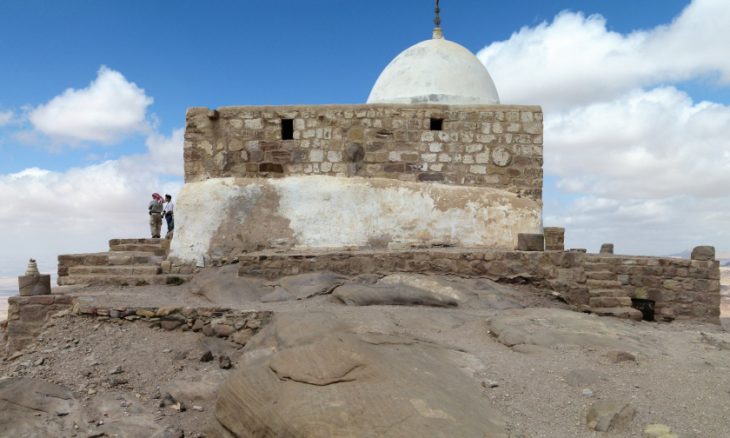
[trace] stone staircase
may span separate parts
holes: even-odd
[[[642,314],[639,310],[632,308],[632,299],[617,278],[617,274],[607,269],[608,267],[601,263],[595,263],[587,261],[585,266],[586,276],[586,285],[589,291],[589,305],[591,312],[603,316],[611,316],[637,320],[642,320]]]
[[[109,243],[109,252],[63,255],[58,256],[58,286],[67,286],[115,285],[128,286],[179,284],[189,279],[191,275],[178,273],[174,274],[164,273],[162,266],[169,249],[170,240],[162,239],[111,239]]]

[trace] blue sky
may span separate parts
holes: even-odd
[[[433,4],[430,0],[366,1],[346,1],[342,0],[218,1],[214,7],[201,7],[200,1],[95,1],[3,0],[0,18],[0,51],[5,56],[0,74],[0,108],[16,108],[43,103],[69,87],[82,88],[90,82],[101,65],[114,69],[141,87],[156,101],[150,110],[158,116],[162,132],[183,126],[185,107],[248,104],[337,103],[363,102],[382,68],[403,49],[431,35]],[[506,4],[481,0],[444,1],[441,6],[445,35],[475,52],[491,42],[505,39],[521,27],[551,20],[558,12],[567,9],[605,15],[611,28],[624,32],[668,22],[681,11],[688,1],[665,0],[643,1],[517,1]],[[34,152],[32,159],[13,152],[15,166],[8,163],[5,147],[0,171],[17,171],[31,164],[42,164],[44,159]],[[45,160],[50,169],[72,164],[84,154],[67,152]],[[143,147],[143,141],[132,141],[108,153],[113,156]]]
[[[53,253],[103,249],[105,239],[125,234],[144,234],[145,224],[126,225],[121,221],[134,221],[132,198],[147,191],[180,188],[180,172],[171,164],[184,126],[185,108],[192,106],[349,103],[363,103],[382,68],[399,52],[431,35],[434,3],[428,0],[342,0],[220,1],[213,3],[194,1],[0,0],[0,195],[6,199],[0,210],[0,225],[15,230],[0,237],[14,243],[13,235],[30,233],[29,253],[43,252],[47,263],[53,263]],[[546,121],[546,176],[545,193],[546,225],[567,225],[569,245],[591,248],[608,240],[630,253],[669,253],[703,242],[730,249],[730,236],[723,225],[730,223],[730,209],[714,211],[728,199],[711,188],[729,182],[722,176],[730,158],[730,148],[719,134],[685,151],[697,175],[707,175],[709,189],[683,181],[681,165],[665,158],[673,143],[647,128],[647,132],[616,148],[614,164],[636,159],[619,172],[598,154],[622,139],[588,138],[579,154],[570,139],[587,136],[569,122],[579,115],[598,131],[606,113],[617,118],[616,126],[637,118],[621,111],[660,102],[688,123],[683,133],[706,125],[723,132],[730,102],[729,69],[720,42],[714,51],[703,52],[710,30],[719,42],[730,28],[725,0],[641,0],[527,1],[443,0],[441,4],[444,35],[472,50],[488,67],[505,102],[543,104]],[[83,90],[96,80],[119,84],[153,103],[139,103],[128,114],[143,118],[103,133],[106,137],[59,135],[51,112],[43,120],[38,110],[69,89]],[[13,272],[18,261],[28,255],[0,249],[0,274]],[[114,211],[115,219],[85,216],[95,205],[88,188],[98,188],[98,204]],[[59,198],[73,212],[54,210],[19,219],[28,208],[43,208]],[[699,104],[703,99],[719,106],[711,117],[697,120],[696,113],[708,114]],[[707,220],[699,223],[686,215],[687,205]],[[557,54],[536,62],[530,54],[535,51]],[[601,49],[571,47],[583,41]],[[67,239],[42,231],[49,226]],[[625,232],[630,224],[636,224],[637,234]],[[656,188],[661,184],[675,191],[670,194]],[[31,167],[41,170],[31,175],[22,173]],[[656,185],[641,185],[657,175]],[[75,120],[70,112],[57,120]],[[101,80],[104,65],[110,74]],[[668,169],[664,180],[659,169]]]

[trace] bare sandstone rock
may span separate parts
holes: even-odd
[[[358,334],[331,314],[318,313],[314,314],[279,314],[246,348],[246,352],[228,381],[221,387],[215,413],[216,418],[225,429],[235,436],[296,436],[319,437],[342,436],[417,436],[508,437],[504,419],[481,394],[480,387],[466,374],[458,371],[448,351],[442,347],[407,337],[382,334]],[[313,329],[305,333],[303,327]]]
[[[137,407],[136,402],[131,402],[126,411],[119,408],[120,404],[118,394],[108,394],[95,397],[93,401],[87,405],[79,402],[67,388],[38,379],[30,378],[11,378],[0,381],[0,435],[4,437],[55,437],[78,436],[113,436],[124,438],[146,436],[158,438],[162,436],[163,429],[155,423],[153,416],[144,412]],[[104,422],[94,422],[100,418],[104,418]]]
[[[602,347],[614,349],[624,349],[636,351],[650,351],[657,348],[651,339],[642,339],[628,327],[615,320],[560,309],[530,308],[508,310],[503,312],[487,321],[490,330],[500,343],[511,347],[516,345],[527,344],[548,347],[559,345],[573,345],[589,347]]]
[[[346,284],[337,288],[334,293],[335,298],[348,305],[362,306],[373,305],[420,305],[438,307],[451,307],[456,306],[460,303],[454,296],[436,291],[413,286],[411,281],[398,281],[380,282],[373,285],[355,284]]]

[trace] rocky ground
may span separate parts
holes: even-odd
[[[67,315],[53,318],[35,344],[0,363],[0,436],[175,436],[448,436],[525,437],[661,436],[662,426],[681,437],[726,437],[730,428],[730,334],[718,326],[679,322],[669,323],[633,322],[572,312],[558,297],[527,286],[496,284],[485,280],[413,275],[348,279],[323,273],[269,281],[236,278],[234,266],[205,272],[189,284],[176,287],[65,289],[91,303],[161,306],[221,306],[274,312],[274,319],[243,347],[192,331],[167,331],[145,323]]]

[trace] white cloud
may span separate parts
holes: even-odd
[[[673,22],[650,29],[623,34],[607,30],[606,19],[597,15],[586,17],[582,13],[562,12],[552,22],[523,28],[508,39],[485,47],[478,55],[488,68],[505,103],[541,104],[545,111],[545,175],[557,177],[558,193],[546,186],[545,225],[567,225],[566,241],[573,246],[586,246],[596,251],[601,242],[614,241],[621,252],[658,254],[679,251],[697,244],[710,243],[722,248],[730,248],[730,132],[730,103],[695,102],[690,95],[670,85],[692,80],[724,87],[730,86],[730,58],[727,54],[727,43],[730,39],[730,10],[725,0],[694,0]]]
[[[563,109],[592,102],[614,98],[635,88],[668,82],[676,82],[706,75],[718,75],[717,79],[723,84],[730,84],[730,58],[727,54],[727,43],[730,39],[730,12],[726,0],[694,0],[672,24],[624,35],[607,29],[605,19],[599,15],[585,17],[582,13],[565,12],[556,16],[552,23],[543,23],[533,28],[525,27],[513,34],[509,40],[493,43],[479,52],[478,56],[487,67],[494,79],[503,102],[508,103],[540,103],[549,109]]]
[[[580,198],[566,208],[553,208],[547,205],[544,220],[546,225],[566,226],[566,247],[582,247],[594,252],[598,251],[602,243],[610,242],[616,244],[615,251],[621,254],[640,254],[663,255],[677,253],[701,244],[715,245],[720,250],[727,248],[730,241],[730,197],[711,199],[680,196],[657,199],[620,199],[586,196]]]
[[[0,111],[0,127],[1,127],[8,124],[14,120],[14,115],[13,111],[7,110],[5,111]]]
[[[55,141],[73,144],[90,141],[110,144],[118,141],[129,135],[149,131],[145,110],[154,100],[146,95],[145,91],[126,79],[121,73],[102,66],[99,70],[96,79],[83,89],[68,89],[45,104],[39,106],[30,112],[29,119],[35,128]]]
[[[147,166],[150,173],[183,176],[183,155],[184,129],[181,128],[173,131],[169,137],[156,133],[151,134],[146,140],[146,144],[148,149],[147,159],[141,161],[135,157],[127,157],[122,160],[126,165],[132,167]]]
[[[685,195],[700,197],[716,197],[725,195],[730,184],[730,106],[707,102],[693,103],[688,95],[669,86],[648,91],[634,91],[611,101],[582,106],[566,112],[551,114],[546,117],[545,132],[545,165],[547,173],[561,177],[559,187],[572,192],[590,193],[618,198],[657,198]]]

